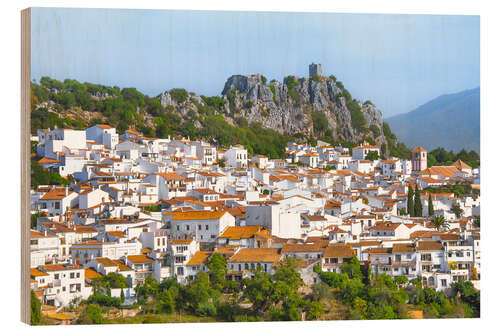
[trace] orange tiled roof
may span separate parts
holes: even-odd
[[[44,157],[37,162],[41,164],[48,163],[61,163],[61,161],[60,160],[52,159],[45,157]]]
[[[104,276],[93,269],[91,268],[86,268],[85,271],[85,279],[87,279],[91,280],[103,277]]]
[[[154,259],[151,258],[145,255],[131,255],[127,256],[127,258],[130,262],[135,263],[149,263],[154,262]]]
[[[197,251],[194,255],[186,264],[186,266],[197,266],[206,262],[212,253],[211,251]]]
[[[277,263],[281,260],[281,256],[278,249],[260,249],[246,248],[242,248],[234,255],[230,258],[228,262],[264,262]]]
[[[45,272],[41,271],[36,268],[31,268],[30,271],[30,276],[34,277],[43,276],[47,276],[49,275]]]
[[[227,227],[223,234],[218,237],[221,238],[228,238],[234,240],[245,239],[250,238],[256,235],[262,228],[262,226],[229,226],[231,227]]]
[[[331,245],[327,246],[324,250],[324,257],[349,258],[353,256],[354,252],[350,245]]]
[[[464,169],[471,169],[473,168],[461,160],[457,160],[456,162],[451,165],[454,166],[461,170]]]

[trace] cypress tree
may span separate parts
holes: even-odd
[[[35,294],[33,290],[31,290],[31,317],[30,316],[31,321],[31,325],[39,325],[41,320],[41,303],[40,301]]]
[[[429,193],[428,206],[428,214],[429,216],[433,216],[434,214],[434,209],[433,204],[432,197],[431,193]]]
[[[411,215],[409,216],[414,216],[414,198],[413,200],[414,195],[413,188],[410,186],[409,185],[407,200],[407,214]]]
[[[423,216],[422,215],[422,204],[421,200],[420,191],[418,187],[417,186],[415,191],[414,206],[414,216],[419,217]]]

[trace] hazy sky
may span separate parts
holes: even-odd
[[[303,77],[308,75],[308,66],[311,62],[322,63],[325,76],[332,74],[342,81],[353,97],[372,101],[382,110],[384,117],[408,111],[442,94],[454,92],[479,86],[479,16],[397,15],[246,12],[89,9],[33,8],[32,13],[32,79],[39,80],[43,75],[58,79],[72,78],[80,81],[135,88],[151,96],[178,86],[203,95],[219,95],[227,78],[234,74],[260,73],[271,79],[282,81],[283,76],[291,74]]]

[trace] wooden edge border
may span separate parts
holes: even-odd
[[[21,216],[21,321],[30,325],[31,292],[29,276],[30,266],[29,240],[30,220],[30,197],[29,193],[30,183],[30,98],[30,76],[31,54],[31,10],[28,8],[21,11],[21,111],[21,171]]]

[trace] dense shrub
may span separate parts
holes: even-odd
[[[174,88],[169,91],[172,99],[178,103],[182,103],[186,101],[188,96],[188,92],[185,89],[181,88]]]

